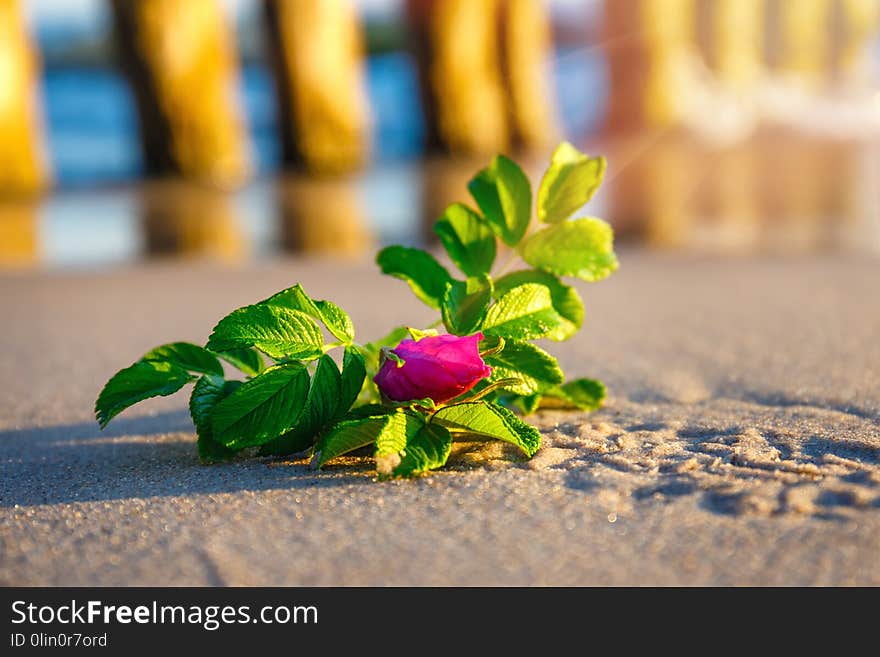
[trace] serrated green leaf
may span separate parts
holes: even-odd
[[[175,342],[156,347],[144,355],[140,360],[147,361],[162,361],[171,363],[180,367],[185,370],[202,374],[211,374],[223,377],[223,368],[216,356],[207,350],[195,344],[184,342]]]
[[[333,425],[326,434],[322,436],[316,446],[313,467],[320,468],[332,459],[376,442],[378,438],[391,424],[393,415],[374,416],[357,419],[345,420]]]
[[[606,222],[596,218],[581,218],[552,225],[531,235],[520,247],[520,253],[524,261],[536,268],[561,276],[574,276],[590,282],[601,280],[617,269],[618,263],[613,247],[613,230]]]
[[[544,285],[529,283],[514,288],[504,295],[489,309],[483,324],[483,332],[487,335],[495,335],[507,338],[522,340],[536,339],[547,336],[557,330],[561,324],[561,318],[553,308],[550,290]]]
[[[366,373],[366,363],[363,355],[357,347],[350,346],[345,349],[343,360],[343,367],[341,375],[339,399],[340,401],[337,414],[347,413],[357,399],[365,381]]]
[[[446,208],[444,214],[435,224],[434,229],[450,258],[466,276],[471,277],[489,273],[496,255],[496,240],[493,231],[482,217],[466,206],[460,203],[456,203]]]
[[[582,327],[584,316],[584,307],[580,296],[575,288],[564,284],[557,276],[548,272],[539,270],[522,270],[505,275],[494,282],[494,294],[497,299],[516,287],[528,283],[534,283],[545,285],[550,291],[552,305],[561,318],[560,327],[546,336],[550,340],[561,341],[566,340],[573,336]]]
[[[196,428],[198,439],[198,451],[200,459],[204,462],[213,462],[226,460],[235,454],[235,450],[231,449],[214,439],[211,424],[211,414],[216,404],[243,384],[239,381],[224,381],[222,377],[211,375],[204,375],[196,382],[189,401],[190,413]]]
[[[352,343],[355,335],[353,323],[348,315],[337,305],[329,301],[312,299],[304,290],[299,283],[292,287],[282,291],[260,302],[261,304],[274,305],[302,312],[321,322],[334,337],[346,344]]]
[[[502,386],[507,390],[522,395],[532,395],[548,385],[561,384],[564,380],[564,375],[556,359],[542,349],[528,342],[516,340],[507,340],[502,352],[486,357],[486,361],[493,369],[490,381],[497,381],[510,378],[515,379],[518,383]]]
[[[584,378],[580,378],[568,382],[560,386],[554,386],[543,392],[544,396],[541,405],[548,407],[572,407],[584,410],[596,410],[601,407],[606,396],[606,387],[600,381]]]
[[[305,404],[299,418],[290,430],[261,446],[260,455],[287,455],[305,451],[315,443],[321,430],[337,418],[340,404],[341,376],[335,363],[330,356],[324,355],[317,362],[317,366],[311,379]]]
[[[332,335],[347,345],[354,341],[355,334],[353,322],[348,315],[339,306],[328,300],[315,300],[314,303],[318,309],[321,319]]]
[[[590,200],[601,184],[606,168],[605,157],[591,157],[579,151],[568,142],[563,142],[554,152],[551,163],[542,180],[537,197],[537,212],[539,221],[547,223],[555,223],[565,220]]]
[[[375,456],[377,471],[381,479],[400,477],[410,477],[441,467],[445,464],[451,450],[452,437],[444,427],[426,425],[421,416],[401,411],[391,416],[386,429],[377,436]]]
[[[127,408],[139,402],[152,397],[170,395],[180,390],[183,386],[197,378],[176,364],[166,361],[146,361],[142,360],[118,372],[107,382],[99,395],[95,405],[95,416],[102,429],[114,417]]]
[[[429,306],[438,310],[446,288],[446,284],[452,281],[452,277],[444,267],[438,263],[435,258],[423,250],[398,246],[389,246],[379,252],[376,259],[383,273],[399,278],[407,282],[416,296]]]
[[[292,362],[269,367],[264,372],[248,381],[216,405],[212,414],[212,430],[216,439],[228,447],[237,449],[263,444],[287,432],[297,424],[306,402],[309,386],[309,377],[306,368],[300,363]]]
[[[479,277],[471,277],[466,282],[454,281],[448,284],[441,306],[441,314],[443,322],[448,332],[460,336],[469,335],[478,331],[486,317],[493,291],[492,281],[486,274]]]
[[[482,401],[478,402],[468,402],[445,407],[437,411],[430,419],[430,425],[441,424],[455,433],[462,433],[485,439],[498,439],[516,445],[529,457],[533,456],[541,446],[541,435],[536,429],[521,420],[509,410],[493,403]]]
[[[514,246],[521,240],[529,225],[531,216],[531,190],[529,180],[517,164],[503,155],[497,155],[487,168],[483,169],[470,181],[468,188],[493,231],[509,246]]]
[[[222,319],[215,327],[207,343],[207,348],[215,352],[225,352],[236,349],[255,347],[275,359],[290,358],[302,359],[315,358],[323,354],[324,341],[320,329],[314,321],[303,312],[276,305],[257,304],[237,309]]]
[[[266,368],[265,362],[258,352],[254,349],[250,348],[243,348],[226,351],[218,354],[218,356],[246,374],[253,376],[258,374]]]
[[[216,404],[220,400],[224,386],[226,382],[221,376],[204,375],[198,379],[190,397],[189,404],[190,414],[196,429],[199,432],[205,429],[210,429],[210,414]]]

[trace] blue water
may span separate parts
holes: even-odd
[[[61,187],[124,182],[140,177],[143,166],[133,97],[125,79],[114,69],[51,68],[45,72],[42,90],[50,154],[56,179]],[[424,126],[414,63],[407,54],[396,53],[368,58],[366,81],[374,129],[373,153],[379,165],[417,158],[423,151]],[[587,135],[601,118],[608,94],[603,58],[592,51],[570,50],[560,52],[553,63],[560,112],[565,132],[569,137]],[[276,136],[278,120],[272,78],[264,66],[252,65],[242,69],[241,98],[248,124],[258,171],[264,174],[277,168],[281,148]]]

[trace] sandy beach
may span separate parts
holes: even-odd
[[[229,311],[299,281],[315,297],[335,300],[353,316],[361,341],[376,337],[395,323],[421,324],[434,318],[397,281],[383,277],[370,262],[288,259],[229,268],[200,262],[160,262],[97,272],[5,272],[0,277],[4,327],[0,339],[0,585],[880,585],[880,267],[868,256],[713,258],[622,249],[620,272],[598,285],[579,285],[588,309],[584,330],[570,342],[549,345],[569,375],[601,377],[611,390],[608,405],[598,413],[551,411],[535,416],[546,445],[530,463],[499,445],[462,445],[446,470],[416,481],[374,483],[368,462],[353,458],[315,474],[305,463],[255,458],[212,467],[199,465],[184,393],[146,403],[123,414],[101,433],[91,414],[96,394],[109,376],[155,345],[179,339],[203,343],[216,320]]]

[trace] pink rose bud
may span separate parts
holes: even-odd
[[[422,338],[417,342],[411,339],[405,339],[391,351],[405,363],[401,366],[393,357],[385,360],[374,379],[383,395],[392,401],[401,402],[429,398],[436,403],[443,403],[471,389],[481,380],[490,375],[491,371],[479,354],[478,343],[483,337],[481,332],[471,336],[461,337],[447,334]]]

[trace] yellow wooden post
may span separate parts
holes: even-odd
[[[780,45],[779,70],[790,79],[810,87],[818,87],[826,81],[831,70],[832,56],[832,49],[831,45],[833,0],[777,0]]]
[[[238,97],[237,50],[233,34],[219,0],[112,0],[120,53],[134,90],[139,112],[146,167],[150,174],[177,174],[191,179],[226,186],[241,183],[251,171],[247,135]]]
[[[695,0],[642,0],[639,16],[644,34],[648,55],[648,77],[645,91],[644,108],[649,124],[661,127],[674,125],[682,119],[686,111],[686,87],[688,80],[682,77],[686,73],[689,61],[695,54]]]
[[[645,87],[648,75],[648,59],[638,14],[642,0],[604,0],[603,34],[600,42],[607,57],[610,88],[606,126],[608,132],[629,133],[643,129],[646,125],[643,103]]]
[[[538,149],[551,147],[558,139],[559,129],[556,111],[555,95],[550,68],[553,49],[553,38],[547,6],[539,0],[504,0],[502,4],[501,27],[501,43],[503,82],[506,94],[509,125],[512,142],[521,147]]]
[[[509,143],[505,97],[499,63],[499,41],[498,0],[408,0],[407,6],[420,72],[428,136],[428,149],[458,154],[489,154],[506,150]]]
[[[838,66],[839,72],[844,81],[855,84],[863,84],[868,78],[867,64],[869,60],[866,56],[865,47],[869,39],[877,35],[880,30],[880,0],[841,0],[843,31],[838,54]]]
[[[711,50],[709,62],[719,79],[728,85],[740,90],[748,90],[760,79],[765,68],[764,47],[764,38],[766,22],[766,0],[714,0],[711,6]]]
[[[362,37],[355,8],[352,0],[265,0],[271,57],[276,73],[283,150],[286,163],[296,165],[317,173],[338,173],[355,169],[368,159],[370,137],[368,109],[364,86]]]
[[[665,128],[679,124],[685,117],[688,110],[692,80],[690,76],[693,59],[698,56],[696,37],[696,6],[694,0],[605,0],[605,30],[603,41],[608,53],[611,84],[611,94],[609,102],[608,128],[613,131],[629,131],[647,128]]]
[[[20,1],[16,0],[0,0],[0,196],[12,196],[31,195],[45,188],[51,180],[42,137],[42,126],[37,91],[37,80],[39,73],[39,62],[37,54],[27,32]]]

